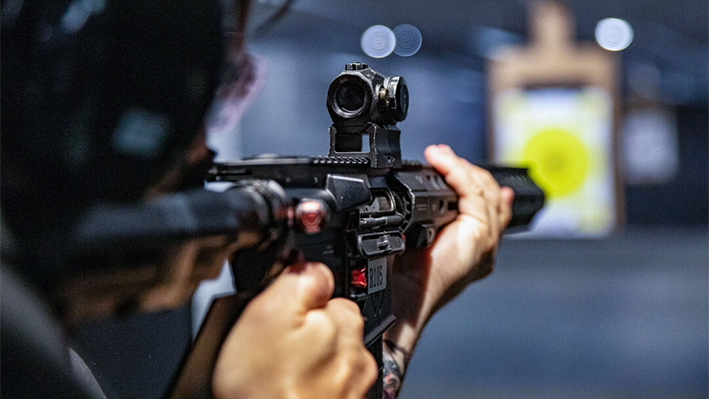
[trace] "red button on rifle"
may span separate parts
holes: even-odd
[[[319,232],[327,225],[329,218],[329,210],[326,204],[319,200],[309,199],[305,199],[300,201],[295,210],[295,221],[300,229],[307,234],[314,234]]]
[[[366,268],[352,270],[351,275],[351,285],[357,288],[367,288]]]

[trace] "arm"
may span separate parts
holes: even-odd
[[[446,181],[459,195],[459,217],[441,230],[432,247],[406,251],[398,260],[394,267],[392,286],[393,312],[398,322],[384,334],[384,374],[385,390],[392,398],[397,396],[412,352],[423,329],[435,312],[455,297],[469,284],[488,275],[492,270],[500,237],[511,218],[511,205],[514,193],[510,188],[501,188],[488,172],[456,156],[448,146],[429,146],[425,151],[426,160],[445,177]]]
[[[291,266],[268,288],[248,305],[238,322],[231,331],[220,352],[213,378],[214,398],[224,399],[231,398],[362,398],[377,378],[377,367],[373,357],[362,344],[363,321],[358,308],[353,302],[343,298],[330,299],[334,288],[334,279],[329,269],[322,264],[308,263]]]

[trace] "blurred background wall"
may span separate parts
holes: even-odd
[[[617,131],[625,226],[611,237],[594,240],[508,239],[501,247],[496,272],[470,289],[433,319],[413,359],[401,398],[706,398],[708,367],[707,247],[708,59],[707,1],[697,0],[597,1],[575,0],[564,3],[574,16],[577,41],[595,43],[595,27],[600,20],[610,17],[627,20],[635,35],[628,49],[614,53],[620,64],[618,87],[619,115]],[[300,0],[271,33],[250,45],[251,52],[264,60],[267,70],[263,91],[243,120],[239,150],[242,156],[264,153],[318,155],[327,154],[329,118],[325,106],[326,88],[347,62],[362,61],[383,74],[404,76],[409,84],[411,103],[408,119],[401,123],[403,157],[421,159],[426,144],[447,143],[471,162],[487,162],[488,106],[486,65],[499,47],[529,43],[528,1],[355,1]],[[390,56],[375,59],[364,54],[360,41],[364,30],[373,25],[384,25],[392,29],[401,24],[412,24],[420,30],[423,44],[413,57]],[[265,15],[279,2],[261,1]]]
[[[708,394],[708,207],[708,53],[707,2],[703,0],[570,0],[565,3],[574,16],[577,41],[594,43],[596,23],[607,17],[621,18],[632,26],[635,38],[628,48],[616,53],[620,63],[618,133],[625,225],[613,235],[599,239],[522,239],[508,237],[501,247],[495,273],[470,288],[433,318],[411,363],[401,397],[405,399],[428,398],[706,398]],[[486,64],[500,46],[523,45],[529,42],[528,2],[521,0],[355,1],[301,0],[267,35],[249,44],[250,52],[261,59],[265,75],[262,90],[237,131],[215,138],[222,160],[263,153],[287,155],[326,155],[330,122],[324,102],[329,84],[347,62],[363,61],[384,75],[404,75],[409,85],[411,102],[408,119],[400,124],[404,158],[421,160],[426,144],[448,143],[462,156],[475,163],[487,162],[488,106]],[[78,346],[111,394],[138,398],[157,397],[173,371],[164,364],[174,363],[181,354],[173,349],[187,344],[190,323],[164,314],[153,317],[149,329],[144,317],[85,328],[77,333]],[[371,58],[364,53],[359,39],[370,25],[395,26],[413,24],[422,33],[422,46],[414,55]],[[257,0],[255,24],[272,13],[283,1]]]

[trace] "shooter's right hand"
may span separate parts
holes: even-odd
[[[301,263],[289,267],[262,293],[249,304],[227,338],[218,358],[213,379],[213,390],[216,398],[363,398],[377,377],[376,361],[363,345],[363,320],[358,308],[353,302],[342,298],[330,299],[334,289],[334,277],[327,267],[318,263]]]

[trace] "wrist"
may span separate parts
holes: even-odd
[[[392,312],[396,319],[396,323],[385,332],[384,337],[410,353],[413,351],[419,336],[433,313],[437,300],[432,293],[438,291],[430,289],[430,284],[428,277],[423,275],[426,268],[416,264],[422,259],[427,259],[427,256],[415,256],[399,258],[398,270],[391,277],[392,305]]]
[[[405,276],[398,275],[391,277],[393,313],[397,318],[397,322],[383,334],[383,372],[384,390],[390,398],[397,398],[413,351],[430,314],[428,310],[429,306],[425,298],[425,288]]]

